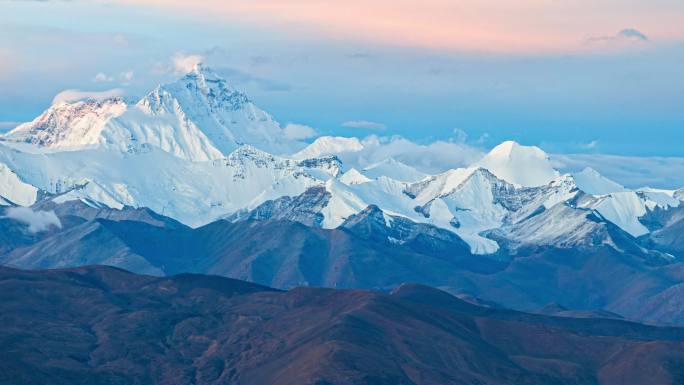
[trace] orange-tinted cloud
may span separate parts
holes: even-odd
[[[149,6],[168,7],[201,17],[225,22],[236,21],[276,27],[316,37],[323,35],[333,38],[351,39],[404,46],[500,52],[566,51],[584,49],[588,37],[613,34],[626,28],[637,28],[655,39],[684,38],[684,29],[681,22],[684,18],[684,6],[674,1],[662,0],[647,3],[630,0],[580,0],[572,1],[538,0],[501,1],[489,0],[356,0],[336,1],[314,0],[256,0],[246,1],[224,0],[205,0],[200,3],[183,0],[123,0],[132,4],[144,4]]]

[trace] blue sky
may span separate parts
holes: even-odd
[[[198,55],[283,123],[307,124],[323,134],[401,136],[423,143],[439,140],[455,140],[486,148],[508,139],[539,146],[552,153],[580,153],[637,156],[684,156],[684,57],[684,5],[672,1],[636,2],[597,1],[598,7],[567,11],[566,30],[553,27],[526,28],[538,13],[557,15],[554,9],[536,9],[532,5],[515,14],[514,22],[494,34],[477,34],[500,20],[490,15],[468,27],[463,39],[454,39],[422,24],[407,24],[398,29],[373,29],[375,24],[353,13],[351,21],[334,17],[302,0],[294,1],[290,18],[280,18],[269,1],[259,2],[257,10],[218,5],[188,9],[183,1],[151,2],[142,6],[123,1],[0,1],[0,128],[31,119],[48,106],[55,95],[66,89],[98,91],[121,87],[129,96],[139,96],[158,83],[175,79],[173,57]],[[509,9],[473,8],[473,14],[497,15]],[[310,20],[329,20],[330,28],[324,28]],[[600,20],[598,12],[612,12],[614,17]]]

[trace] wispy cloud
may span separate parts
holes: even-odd
[[[259,87],[262,90],[272,92],[287,92],[292,91],[293,87],[289,84],[281,81],[265,78],[248,72],[233,68],[223,67],[216,67],[215,70],[225,77],[233,84],[243,84],[252,83]]]
[[[307,139],[313,137],[317,135],[317,131],[313,128],[307,125],[290,123],[283,128],[285,137],[289,139],[296,140],[302,140]]]
[[[626,186],[633,188],[648,186],[658,188],[679,188],[684,187],[684,158],[678,157],[640,157],[594,154],[555,154],[551,156],[554,166],[565,172],[579,171],[587,167],[594,168],[606,177]]]
[[[36,233],[45,231],[54,226],[54,227],[61,228],[62,226],[61,222],[53,211],[35,211],[28,207],[11,207],[6,210],[5,218],[16,220],[28,226],[28,231],[32,233]]]
[[[134,78],[134,71],[132,70],[128,70],[119,74],[119,78],[122,82],[126,84],[131,82]]]
[[[561,1],[520,0],[514,2],[478,0],[456,2],[440,0],[406,1],[380,0],[373,1],[351,0],[340,2],[301,0],[284,2],[279,0],[257,0],[246,2],[218,0],[204,0],[200,5],[182,0],[122,0],[128,3],[182,10],[186,16],[224,22],[227,18],[256,25],[279,28],[289,32],[294,30],[311,35],[377,42],[401,46],[435,47],[460,50],[509,52],[570,51],[581,49],[588,31],[600,31],[608,25],[616,25],[622,20],[639,20],[640,27],[653,32],[659,38],[682,38],[684,33],[680,28],[683,5],[675,1],[644,2],[624,1],[599,1],[599,7],[595,0]],[[639,37],[632,29],[626,29],[623,34],[628,37]]]
[[[181,52],[177,52],[172,58],[172,68],[174,73],[179,74],[184,74],[189,72],[199,63],[203,62],[203,56],[198,54],[186,54]]]
[[[65,90],[57,94],[53,99],[52,104],[57,104],[65,102],[70,102],[87,99],[102,100],[114,97],[123,96],[124,94],[124,90],[119,88],[112,89],[103,91],[85,91],[73,89]]]
[[[599,141],[597,140],[593,140],[589,142],[582,145],[583,148],[589,150],[593,150],[597,148],[599,144]]]
[[[96,82],[110,82],[114,81],[114,78],[102,72],[98,72],[93,78],[93,81]]]
[[[603,45],[618,46],[638,44],[644,44],[650,41],[649,37],[640,31],[633,28],[626,28],[613,35],[591,37],[586,41],[590,45]]]
[[[346,121],[340,124],[342,127],[351,128],[356,128],[374,130],[386,130],[386,125],[382,123],[364,120],[352,120],[350,121]]]
[[[388,137],[384,136],[371,135],[361,140],[363,150],[340,154],[340,157],[345,164],[351,164],[363,168],[383,161],[389,158],[393,158],[426,173],[438,173],[454,168],[466,166],[481,158],[484,154],[480,148],[463,143],[458,143],[451,141],[436,141],[425,144],[420,144],[399,136]]]

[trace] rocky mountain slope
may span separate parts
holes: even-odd
[[[538,215],[545,219],[528,220],[487,236],[504,246],[496,255],[484,256],[471,253],[469,245],[453,232],[431,225],[389,215],[375,206],[369,206],[334,229],[321,229],[319,208],[330,198],[324,188],[312,188],[300,196],[269,201],[252,210],[194,229],[145,209],[125,209],[94,208],[82,202],[55,204],[49,200],[32,208],[36,211],[49,210],[57,215],[61,227],[51,226],[40,232],[32,233],[27,224],[11,217],[0,218],[0,228],[6,238],[0,248],[0,264],[29,269],[39,269],[99,264],[113,265],[140,273],[162,276],[188,272],[221,275],[285,289],[303,285],[343,288],[368,288],[388,290],[407,282],[436,286],[455,294],[511,308],[532,311],[554,302],[572,311],[609,311],[631,319],[662,323],[684,324],[684,303],[678,294],[684,274],[684,263],[641,245],[654,240],[637,240],[617,227],[596,217],[587,218],[588,212],[557,206]],[[534,228],[535,223],[550,228],[548,221],[558,216],[567,217],[573,214],[586,215],[576,220],[580,226],[562,229],[567,236],[560,239],[544,237],[557,232]]]
[[[436,289],[415,285],[405,285],[388,294],[367,291],[299,288],[284,292],[240,281],[211,276],[185,274],[166,278],[140,276],[109,267],[87,267],[78,269],[31,272],[0,268],[0,346],[4,347],[0,367],[0,383],[105,384],[469,384],[679,384],[684,378],[684,329],[647,326],[611,318],[579,318],[536,315],[473,305]]]

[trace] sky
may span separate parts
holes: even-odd
[[[282,123],[310,127],[318,134],[393,137],[397,135],[423,145],[438,142],[457,142],[485,150],[507,139],[541,147],[553,154],[583,154],[571,163],[579,168],[578,159],[634,159],[651,164],[682,164],[684,135],[684,5],[681,0],[576,0],[572,1],[528,0],[505,2],[490,0],[383,0],[367,1],[267,0],[237,1],[123,0],[119,1],[41,0],[0,0],[0,131],[35,117],[58,96],[95,92],[122,94],[135,99],[159,83],[176,79],[188,65],[203,60]]]

